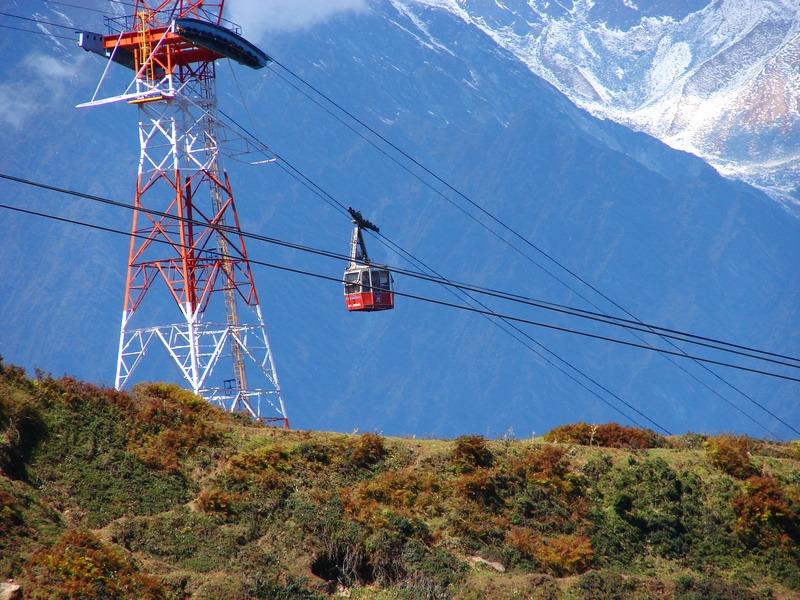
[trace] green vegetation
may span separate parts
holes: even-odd
[[[21,583],[26,598],[319,599],[343,595],[364,599],[501,599],[580,600],[669,598],[674,600],[796,598],[800,593],[800,444],[766,442],[738,436],[665,436],[615,424],[562,426],[535,440],[489,440],[469,434],[452,441],[385,438],[376,434],[348,435],[263,428],[240,416],[225,414],[172,384],[143,384],[126,394],[67,379],[29,378],[19,369],[0,363],[0,576]]]

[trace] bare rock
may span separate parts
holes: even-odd
[[[21,586],[12,582],[0,583],[0,600],[22,600],[23,596]]]

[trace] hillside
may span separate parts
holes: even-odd
[[[800,461],[798,444],[765,443],[750,438],[685,436],[670,438],[613,424],[563,426],[540,438],[487,440],[475,435],[452,440],[386,438],[373,433],[349,435],[264,428],[235,415],[225,414],[172,385],[146,384],[130,395],[67,379],[28,379],[20,369],[0,363],[0,575],[22,586],[26,598],[324,598],[337,595],[358,598],[592,598],[791,598],[800,590]]]

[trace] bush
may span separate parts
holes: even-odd
[[[750,461],[751,441],[747,436],[732,437],[727,434],[708,438],[703,444],[710,461],[712,465],[727,474],[738,479],[745,479],[758,473],[756,467]]]
[[[185,389],[174,383],[154,382],[143,382],[133,386],[133,391],[138,394],[174,401],[198,412],[214,412],[219,409],[213,408],[209,403],[199,396],[190,391]]]
[[[21,524],[22,520],[19,512],[19,508],[10,494],[4,490],[0,490],[0,533],[4,533],[6,526]]]
[[[490,472],[485,469],[476,469],[460,476],[455,483],[457,493],[467,499],[483,505],[489,505],[501,501],[498,496],[495,482]]]
[[[330,445],[325,444],[318,442],[303,442],[292,452],[313,469],[319,469],[331,463],[331,456],[334,452],[334,448]]]
[[[219,489],[214,488],[203,492],[197,497],[197,504],[200,509],[207,513],[216,513],[228,515],[232,512],[232,501],[230,496]]]
[[[353,466],[357,468],[367,468],[374,465],[379,462],[386,456],[387,452],[384,443],[384,438],[380,435],[367,432],[355,438],[351,444],[350,461]]]
[[[599,482],[603,476],[607,474],[611,469],[613,465],[613,462],[610,457],[606,455],[591,457],[581,470],[582,474],[588,479],[595,483]]]
[[[649,544],[653,553],[660,556],[669,557],[683,554],[688,542],[687,529],[683,521],[686,515],[683,499],[684,487],[677,475],[664,460],[657,458],[634,465],[619,472],[614,479],[608,498],[611,510],[597,514],[599,522],[594,535],[595,549],[615,562],[630,559],[621,554],[617,546],[622,544],[628,553],[640,553],[644,551],[643,544]]]
[[[616,423],[610,423],[598,425],[591,425],[584,423],[578,423],[573,425],[565,425],[557,427],[547,433],[542,437],[546,441],[558,443],[570,443],[589,446],[594,445],[612,448],[619,448],[642,449],[663,447],[666,441],[664,437],[648,429],[622,426]]]
[[[554,445],[547,445],[537,449],[528,449],[518,456],[511,457],[509,461],[512,471],[519,477],[523,478],[527,484],[534,483],[564,493],[569,493],[573,488],[573,482],[569,470],[570,464],[566,458],[564,449]]]
[[[584,572],[588,567],[593,557],[593,552],[590,540],[586,537],[581,535],[566,535],[542,536],[526,528],[512,527],[506,537],[506,543],[513,547],[526,559],[534,562],[547,572],[558,577],[578,574]]]
[[[134,430],[129,447],[149,465],[162,470],[179,471],[181,461],[202,448],[221,445],[225,437],[215,422],[223,413],[198,396],[174,384],[160,383],[144,383],[133,387],[138,399],[130,412],[130,423]]]
[[[451,456],[451,463],[454,469],[458,473],[467,473],[472,471],[477,468],[486,468],[491,466],[493,462],[493,457],[486,445],[486,441],[482,436],[474,435],[464,435],[455,439],[455,447]]]
[[[33,556],[28,566],[29,576],[35,587],[35,598],[64,598],[94,600],[98,598],[109,599],[161,599],[165,597],[156,580],[141,573],[135,565],[117,549],[102,542],[91,533],[71,531],[64,534],[54,547],[40,551]]]
[[[317,595],[307,587],[308,583],[306,577],[295,578],[287,574],[282,575],[272,574],[265,575],[257,574],[248,578],[245,584],[245,597],[249,599],[278,600],[324,600],[324,596]]]
[[[138,408],[129,394],[92,386],[65,378],[59,381],[41,380],[37,387],[42,396],[43,416],[49,433],[46,444],[38,446],[31,464],[31,481],[47,490],[48,501],[55,504],[66,503],[73,509],[73,517],[89,528],[98,528],[124,515],[153,514],[190,499],[188,478],[182,471],[154,469],[139,456],[142,439],[130,425]]]
[[[216,481],[216,486],[239,501],[260,504],[267,502],[281,502],[290,492],[291,475],[292,470],[290,453],[280,446],[263,446],[233,455]]]
[[[234,527],[220,526],[219,519],[212,515],[191,511],[187,508],[181,507],[172,512],[164,513],[151,517],[138,517],[115,522],[112,527],[113,540],[129,551],[137,553],[146,553],[149,557],[171,564],[173,569],[178,568],[204,573],[215,572],[228,565],[230,561],[257,532],[249,531]]]
[[[417,540],[411,540],[404,548],[402,557],[405,569],[407,573],[403,583],[407,587],[421,592],[419,598],[444,599],[452,597],[451,588],[463,580],[467,569],[466,565],[446,550],[441,548],[429,548]]]
[[[437,478],[431,473],[415,469],[386,470],[378,474],[375,478],[360,484],[352,494],[348,494],[352,508],[356,509],[359,503],[373,502],[390,507],[396,511],[409,512],[416,512],[423,511],[437,501],[436,495],[440,488]],[[360,513],[359,509],[350,512]]]
[[[800,540],[800,526],[780,485],[773,478],[753,476],[747,479],[744,484],[742,493],[734,499],[733,506],[737,518],[734,530],[749,548],[759,547],[764,548],[779,544],[786,544],[792,539],[796,545]]]

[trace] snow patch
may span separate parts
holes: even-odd
[[[418,29],[427,37],[427,41],[393,21],[393,23],[416,38],[420,43],[433,50],[437,50],[445,52],[453,56],[456,56],[450,49],[437,41],[428,29],[426,24],[405,4],[397,0],[391,0],[392,5],[404,16],[410,20],[414,25]]]
[[[648,75],[648,79],[654,90],[662,92],[668,89],[671,84],[680,77],[685,74],[692,61],[692,52],[690,46],[684,42],[674,43],[666,36],[661,40]]]

